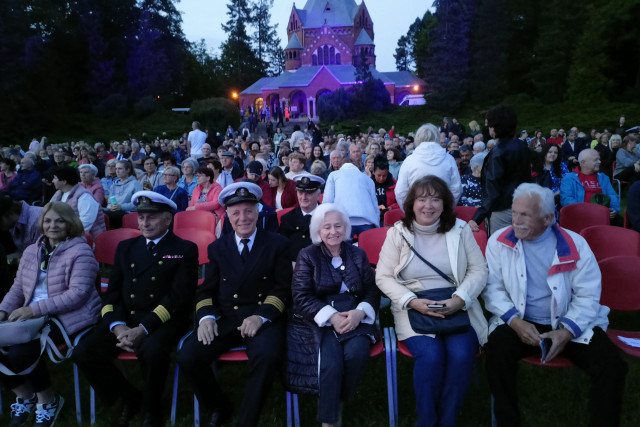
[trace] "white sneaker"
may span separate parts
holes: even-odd
[[[35,395],[30,399],[23,399],[16,396],[16,402],[11,405],[10,423],[9,424],[10,427],[17,427],[23,425],[28,419],[36,406],[37,398]]]
[[[54,425],[57,418],[64,403],[64,400],[62,396],[58,395],[53,403],[47,404],[37,404],[35,426],[50,427]]]

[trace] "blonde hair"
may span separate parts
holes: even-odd
[[[63,219],[67,226],[67,237],[72,238],[79,237],[84,234],[84,227],[77,214],[68,204],[58,201],[53,201],[46,204],[43,209],[38,221],[38,226],[41,233],[44,234],[43,224],[45,215],[50,211],[57,213]]]

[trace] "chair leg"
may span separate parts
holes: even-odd
[[[178,390],[179,370],[179,366],[176,362],[174,377],[174,380],[172,393],[171,416],[170,418],[172,427],[176,421],[177,401]]]
[[[394,419],[395,427],[398,427],[399,409],[398,401],[397,384],[397,340],[394,328],[390,327],[389,329],[390,335],[389,333],[391,348],[392,379],[393,383],[392,385],[393,391],[394,415]]]
[[[96,420],[95,411],[95,392],[93,388],[94,387],[90,387],[90,423],[91,425],[95,424],[95,418]]]
[[[287,391],[286,394],[286,400],[287,420],[287,427],[292,427],[292,395],[291,393]]]
[[[73,366],[74,384],[75,401],[76,411],[76,416],[77,422],[80,426],[82,423],[81,405],[80,392],[79,378],[78,367],[74,362]]]
[[[199,403],[197,398],[194,393],[194,427],[199,427],[200,425],[200,420]]]
[[[493,427],[497,427],[497,422],[495,417],[494,406],[494,397],[492,393],[491,396],[491,426]]]
[[[294,426],[296,427],[300,427],[299,407],[298,406],[298,395],[294,393],[293,396],[293,401],[294,421]]]
[[[388,328],[384,328],[384,339],[385,357],[386,365],[387,387],[388,403],[389,419],[389,423],[390,427],[395,427],[395,410],[393,400],[393,396],[392,385],[393,383],[391,367],[391,348],[389,336],[389,332]]]

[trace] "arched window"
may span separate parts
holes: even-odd
[[[312,57],[312,64],[313,66],[317,66],[318,64],[318,59],[316,54],[313,54]]]
[[[319,47],[317,50],[318,61],[318,65],[322,65],[324,64],[323,59],[323,52],[322,47]]]
[[[332,45],[329,50],[330,60],[330,64],[335,64],[335,49]]]
[[[323,48],[324,59],[324,63],[325,65],[329,65],[330,64],[329,57],[329,50],[327,45],[326,44]]]
[[[336,63],[337,65],[341,65],[341,57],[340,53],[336,53],[335,57]]]

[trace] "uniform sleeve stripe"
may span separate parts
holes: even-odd
[[[113,305],[109,304],[107,305],[106,305],[102,308],[101,313],[102,317],[104,317],[107,313],[115,311],[114,310]]]
[[[153,311],[160,319],[163,323],[167,322],[171,318],[170,314],[166,308],[161,305],[158,305]]]
[[[269,296],[265,299],[264,303],[266,304],[270,304],[274,306],[282,313],[285,309],[285,305],[282,300],[274,296]]]
[[[196,312],[202,308],[207,306],[211,306],[213,305],[212,298],[207,298],[209,299],[205,299],[198,302],[196,306]]]

